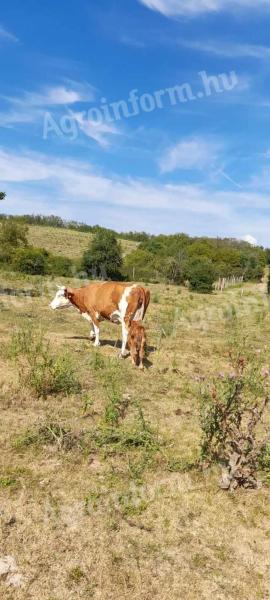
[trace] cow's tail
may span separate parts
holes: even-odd
[[[142,287],[138,287],[136,291],[138,295],[137,300],[137,305],[135,313],[132,320],[137,321],[143,321],[144,318],[150,301],[150,292],[149,290]]]

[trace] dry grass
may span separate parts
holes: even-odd
[[[151,348],[148,368],[142,373],[132,368],[130,360],[118,361],[117,341],[120,334],[119,327],[102,324],[102,347],[96,352],[88,339],[88,325],[73,311],[54,313],[49,310],[47,296],[30,300],[1,298],[0,329],[0,397],[2,418],[0,423],[1,455],[0,484],[1,512],[1,556],[13,555],[24,582],[20,588],[8,587],[5,578],[0,578],[0,597],[4,600],[89,600],[193,600],[213,598],[243,600],[268,599],[270,586],[269,565],[269,486],[254,492],[225,493],[218,490],[218,472],[203,473],[183,468],[197,457],[200,438],[197,379],[227,368],[227,342],[233,326],[235,312],[257,347],[270,347],[270,321],[267,298],[262,286],[247,284],[243,291],[237,288],[211,297],[190,294],[187,290],[158,285],[151,288],[156,301],[151,303],[147,317],[148,342]],[[28,389],[18,384],[16,366],[7,356],[7,347],[13,330],[29,324],[44,327],[56,353],[68,348],[71,353],[82,388],[82,392],[39,399]],[[114,401],[118,411],[117,424],[110,424],[108,403]],[[22,280],[9,284],[20,287]]]
[[[92,238],[92,234],[65,229],[49,227],[43,227],[30,224],[28,237],[29,243],[36,247],[42,247],[54,254],[67,257],[73,259],[81,258],[82,254],[87,248]],[[137,242],[125,240],[121,240],[124,255],[125,255],[137,248]]]

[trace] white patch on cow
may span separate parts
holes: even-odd
[[[120,314],[120,318],[122,325],[122,345],[121,352],[120,356],[123,357],[126,355],[126,349],[128,334],[128,330],[125,324],[124,320],[126,313],[128,305],[128,299],[132,289],[136,287],[136,285],[133,285],[126,288],[120,300],[119,304]]]
[[[119,305],[119,306],[121,321],[123,321],[126,314],[127,309],[128,305],[128,298],[132,289],[135,287],[136,287],[136,285],[132,285],[132,286],[125,288],[125,290],[120,300]]]
[[[60,287],[58,285],[58,290],[53,300],[50,305],[50,308],[54,310],[68,308],[72,306],[72,303],[65,296],[66,289],[64,286]]]

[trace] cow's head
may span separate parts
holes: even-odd
[[[70,295],[67,288],[63,286],[57,286],[58,290],[53,300],[50,304],[50,308],[54,310],[68,308],[72,306],[72,304],[69,297]]]

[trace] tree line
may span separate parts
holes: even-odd
[[[246,242],[225,238],[191,237],[183,233],[171,235],[162,235],[134,234],[134,238],[141,235],[137,248],[124,257],[119,237],[130,239],[127,234],[118,235],[115,231],[98,226],[88,227],[92,235],[87,249],[79,261],[53,255],[43,248],[32,248],[28,242],[28,219],[37,224],[58,227],[68,226],[60,217],[24,216],[20,217],[0,216],[0,267],[31,274],[71,276],[77,273],[80,277],[120,280],[170,283],[180,285],[187,282],[192,290],[207,293],[212,291],[214,282],[220,278],[241,277],[245,280],[260,280],[264,274],[265,266],[270,263],[270,250],[252,246]]]

